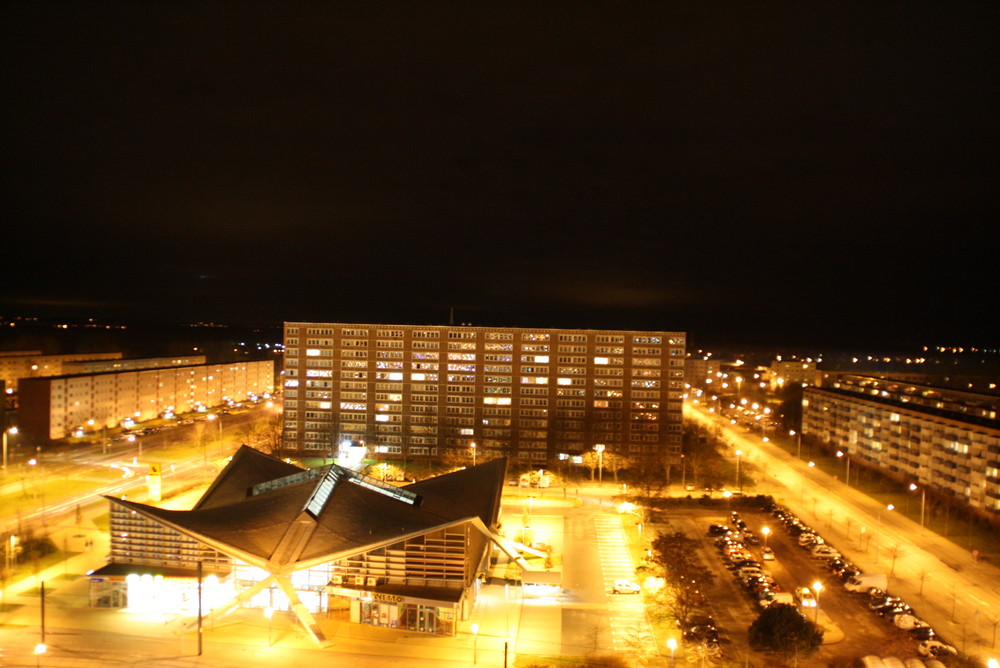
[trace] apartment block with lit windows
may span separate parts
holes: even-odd
[[[881,470],[891,476],[946,497],[960,499],[979,512],[994,519],[1000,516],[1000,423],[996,420],[1000,400],[996,396],[928,386],[890,378],[848,374],[825,374],[822,387],[804,390],[802,432],[804,438],[835,446],[849,458],[853,464]]]
[[[600,442],[607,450],[636,460],[679,456],[684,384],[685,334],[681,332],[619,331],[288,322],[284,328],[284,450],[287,455],[330,455],[341,441],[351,440],[387,457],[438,458],[450,450],[469,451],[473,443],[483,460],[504,456],[526,463],[541,465],[590,450]]]

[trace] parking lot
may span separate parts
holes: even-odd
[[[705,612],[712,616],[719,631],[719,642],[724,655],[732,660],[747,656],[747,629],[763,607],[758,601],[763,589],[783,593],[778,599],[790,598],[811,619],[816,620],[825,632],[824,646],[809,661],[823,666],[840,657],[858,657],[873,653],[885,656],[894,655],[904,659],[917,656],[920,639],[893,624],[893,615],[880,615],[869,607],[871,600],[867,592],[852,593],[845,590],[843,578],[851,576],[850,564],[837,564],[842,573],[838,575],[827,562],[837,549],[836,545],[817,549],[815,545],[799,545],[800,527],[790,529],[774,514],[755,507],[734,507],[740,519],[755,538],[754,544],[744,544],[747,553],[739,553],[735,563],[729,560],[721,536],[708,536],[709,527],[714,524],[738,528],[726,507],[707,509],[696,506],[671,510],[667,513],[670,523],[690,536],[699,538],[699,558],[716,576],[716,581],[707,591]],[[817,606],[803,607],[794,592],[807,586]],[[764,543],[773,553],[773,559],[763,560]],[[919,600],[910,604],[919,618]],[[751,660],[760,664],[762,657],[751,653]],[[822,537],[822,526],[809,527]],[[761,576],[756,576],[751,561],[755,561]],[[735,569],[737,565],[747,567],[742,574]],[[764,526],[771,531],[765,538]],[[729,548],[729,554],[737,554],[734,548]]]

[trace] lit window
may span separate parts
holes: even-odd
[[[310,348],[306,350],[306,355],[312,357],[319,356],[320,354],[320,349]]]
[[[597,365],[606,365],[609,363],[609,359],[606,357],[595,357],[594,360],[594,364]]]

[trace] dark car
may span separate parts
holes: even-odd
[[[723,536],[729,531],[729,527],[723,525],[717,524],[713,524],[708,527],[708,536]]]

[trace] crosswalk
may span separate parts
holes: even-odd
[[[616,580],[636,581],[635,568],[627,545],[621,518],[616,515],[598,515],[594,519],[604,587],[609,599],[609,623],[613,650],[625,652],[655,653],[657,648],[650,626],[646,617],[643,595],[611,594]]]

